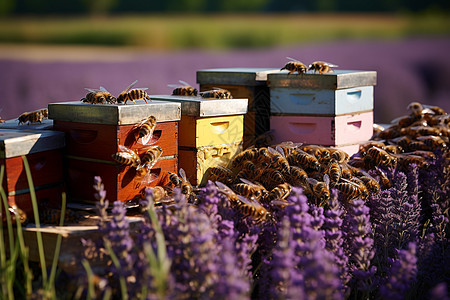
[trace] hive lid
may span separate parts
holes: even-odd
[[[151,115],[155,116],[158,122],[177,121],[181,119],[181,103],[161,101],[155,101],[153,96],[151,96],[153,101],[146,103],[142,100],[137,100],[135,104],[130,101],[127,105],[119,104],[90,104],[77,101],[54,103],[48,104],[48,108],[49,118],[54,120],[101,124],[125,125],[134,124]]]
[[[0,129],[0,158],[8,158],[40,152],[62,148],[65,146],[65,140],[63,132],[44,130],[29,131],[9,129]]]
[[[38,122],[34,123],[24,124],[18,125],[18,120],[16,119],[9,119],[11,120],[7,120],[3,123],[0,123],[0,129],[8,129],[29,130],[49,130],[53,129],[53,120],[45,119],[41,121],[41,123]]]
[[[238,115],[247,113],[248,105],[248,99],[208,99],[197,96],[185,96],[163,95],[152,95],[152,99],[176,102],[181,103],[181,109],[182,115],[201,117],[207,117],[229,115]]]
[[[217,68],[213,69],[205,69],[197,71],[197,83],[202,84],[235,85],[243,85],[250,86],[261,85],[265,85],[267,78],[268,74],[275,73],[279,73],[281,69],[267,68]]]
[[[376,85],[377,71],[364,71],[342,70],[334,70],[333,72],[322,74],[304,73],[306,74],[289,74],[285,71],[275,74],[268,74],[268,84],[270,88],[277,87],[312,89],[329,89],[333,90],[363,86],[372,86]]]

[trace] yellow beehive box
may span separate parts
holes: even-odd
[[[181,102],[181,119],[179,125],[179,149],[188,147],[195,148],[200,147],[234,143],[242,141],[244,133],[244,116],[247,112],[248,106],[248,99],[213,99],[203,98],[198,96],[152,95],[152,100],[159,100],[177,102]]]
[[[209,175],[208,171],[210,167],[217,166],[222,166],[227,167],[234,156],[238,153],[242,151],[242,144],[241,142],[235,143],[211,146],[205,146],[192,149],[187,148],[179,150],[179,166],[185,170],[191,184],[202,186],[206,184]]]

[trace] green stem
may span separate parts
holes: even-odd
[[[110,241],[106,240],[105,239],[104,243],[107,250],[110,255],[112,261],[117,270],[119,270],[121,267],[118,258],[112,249]],[[121,295],[123,300],[128,299],[128,294],[127,290],[126,281],[123,275],[120,275],[120,279]]]
[[[22,156],[23,162],[27,177],[29,187],[34,216],[35,224],[37,229],[41,228],[40,227],[39,214],[36,196],[34,186],[30,169],[26,156]],[[44,288],[49,285],[48,284],[46,266],[45,256],[42,237],[41,231],[37,230],[36,233],[40,262]]]

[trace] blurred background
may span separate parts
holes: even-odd
[[[52,102],[79,100],[87,94],[84,88],[96,88],[103,86],[116,96],[137,78],[137,87],[148,87],[150,94],[170,94],[172,90],[168,85],[183,80],[196,87],[196,70],[208,68],[235,67],[254,67],[281,68],[287,61],[287,56],[309,63],[316,60],[323,60],[337,65],[343,70],[374,70],[379,73],[375,92],[375,122],[387,123],[394,118],[406,114],[406,106],[413,101],[439,106],[450,112],[450,0],[389,0],[371,1],[349,0],[176,0],[156,1],[134,0],[0,0],[0,117],[5,120],[15,118],[21,113],[45,107]]]

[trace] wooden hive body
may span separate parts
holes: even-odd
[[[168,182],[167,172],[177,172],[178,166],[178,123],[180,116],[180,106],[175,103],[168,103],[157,101],[146,104],[138,100],[137,104],[117,105],[92,105],[72,102],[49,104],[49,117],[53,119],[55,128],[66,133],[67,146],[65,155],[66,171],[65,177],[68,183],[68,193],[71,200],[77,202],[95,202],[93,184],[95,175],[101,177],[107,192],[108,201],[129,201],[141,196],[145,188],[163,185]],[[145,184],[142,183],[142,177],[136,176],[136,167],[120,165],[111,157],[119,150],[119,144],[126,147],[141,155],[151,146],[160,146],[163,152],[161,156],[151,170],[151,181]],[[144,144],[135,138],[139,130],[135,125],[150,115],[154,115],[157,121],[152,137],[148,143]],[[117,113],[115,118],[110,118],[113,113]]]
[[[278,73],[280,69],[266,68],[219,68],[215,69],[207,69],[197,71],[197,81],[200,85],[200,91],[210,90],[217,87],[226,89],[230,91],[234,98],[244,98],[248,99],[248,111],[244,116],[244,132],[243,143],[245,148],[253,144],[256,137],[266,132],[270,129],[269,119],[270,115],[270,92],[267,83],[267,74]]]
[[[242,150],[242,146],[244,127],[244,115],[247,111],[248,100],[235,98],[231,99],[204,99],[200,97],[175,96],[163,95],[154,95],[152,99],[156,99],[181,103],[182,115],[179,125],[179,167],[184,169],[190,182],[195,185],[201,185],[205,183],[208,168],[216,165],[227,166],[231,158]]]
[[[25,212],[29,219],[33,219],[33,213],[30,190],[22,156],[26,157],[29,165],[38,204],[58,208],[61,204],[61,194],[64,189],[63,168],[62,149],[64,146],[64,133],[45,130],[47,131],[29,131],[6,129],[0,129],[0,165],[4,166],[4,175],[2,186],[5,192],[9,206],[15,205]]]

